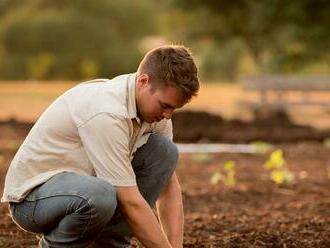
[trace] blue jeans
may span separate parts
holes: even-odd
[[[82,176],[69,172],[64,172],[53,177],[43,184],[37,187],[20,203],[10,203],[11,214],[14,221],[23,229],[30,232],[43,234],[39,243],[39,247],[86,247],[90,245],[94,247],[127,247],[130,243],[132,235],[126,220],[117,204],[116,193],[116,188],[108,182],[92,176]],[[154,207],[156,201],[168,182],[176,167],[178,156],[177,147],[169,140],[158,134],[152,134],[149,138],[147,143],[136,151],[132,164],[136,177],[138,187],[142,195],[151,207]]]

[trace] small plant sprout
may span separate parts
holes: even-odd
[[[226,172],[226,176],[225,181],[224,183],[228,186],[234,186],[236,185],[235,170],[235,162],[233,161],[227,161],[224,165],[224,169]]]
[[[211,156],[207,153],[196,153],[192,155],[192,160],[193,162],[202,163],[206,163],[210,161],[211,160]]]
[[[271,153],[269,158],[264,164],[264,168],[271,171],[270,173],[270,177],[272,181],[279,185],[285,183],[289,183],[293,182],[294,178],[294,177],[293,173],[288,170],[286,166],[286,162],[283,156],[283,151],[280,149],[278,149]]]
[[[225,175],[219,172],[215,172],[211,177],[210,179],[210,183],[213,185],[217,184],[220,181],[222,181],[226,186],[231,187],[236,185],[235,170],[235,162],[233,161],[227,161],[223,166],[224,172],[225,170]]]
[[[263,154],[269,152],[272,148],[273,150],[273,146],[270,144],[266,142],[262,141],[254,141],[250,143],[253,147],[256,153]]]

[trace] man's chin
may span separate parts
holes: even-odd
[[[160,118],[160,120],[156,118],[151,118],[149,119],[145,119],[145,122],[150,123],[160,122],[161,120]]]
[[[151,119],[147,118],[149,119],[146,118],[142,120],[145,122],[150,123],[157,122],[155,121],[157,120],[153,119],[149,118]]]

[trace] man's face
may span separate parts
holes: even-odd
[[[177,89],[174,87],[168,87],[156,89],[153,89],[151,84],[148,80],[140,82],[137,82],[137,106],[139,118],[149,123],[158,122],[165,118],[170,119],[175,109],[180,108],[185,104]]]

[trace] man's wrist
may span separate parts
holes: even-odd
[[[183,246],[182,236],[177,236],[178,235],[174,236],[169,236],[168,239],[173,248],[182,248]]]

